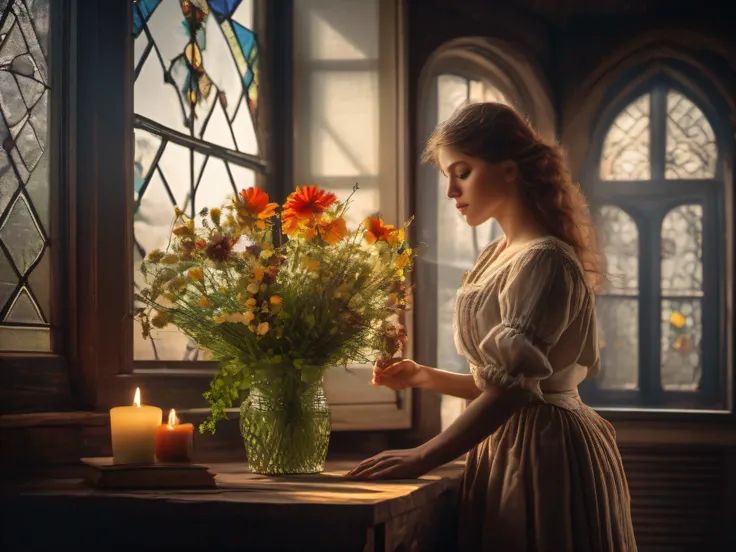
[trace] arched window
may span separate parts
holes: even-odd
[[[494,219],[477,227],[468,226],[447,197],[447,179],[433,167],[418,167],[414,197],[417,219],[418,241],[428,246],[416,267],[419,296],[416,300],[416,357],[421,362],[460,373],[468,373],[467,361],[457,354],[453,338],[452,317],[456,293],[464,272],[472,268],[481,251],[503,232]],[[505,47],[482,40],[463,39],[439,50],[426,64],[420,82],[420,113],[417,149],[422,150],[432,130],[467,102],[492,101],[509,105],[530,118],[543,134],[549,134],[553,127],[550,107],[535,75],[516,71]],[[442,427],[449,425],[462,410],[465,401],[443,396],[441,410]]]
[[[725,396],[721,305],[723,296],[719,275],[726,247],[722,228],[724,191],[723,152],[714,129],[717,113],[672,78],[654,78],[611,108],[598,130],[591,167],[591,198],[597,209],[597,220],[609,278],[603,294],[598,300],[599,332],[602,368],[600,377],[584,386],[583,393],[594,404],[637,407],[716,408],[723,405]]]

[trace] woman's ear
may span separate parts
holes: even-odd
[[[518,178],[519,173],[518,166],[516,162],[512,160],[505,160],[501,164],[503,171],[505,181],[510,184],[516,182]]]

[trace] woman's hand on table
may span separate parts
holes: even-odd
[[[385,451],[363,461],[345,475],[349,478],[368,480],[404,479],[415,479],[426,473],[432,469],[425,459],[421,448],[411,448],[413,449]]]

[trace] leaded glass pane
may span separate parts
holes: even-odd
[[[694,391],[699,388],[702,372],[702,353],[701,349],[702,331],[702,305],[700,300],[662,300],[661,375],[661,381],[663,389],[669,391]]]
[[[608,131],[603,144],[600,162],[600,179],[605,180],[649,180],[651,176],[650,129],[650,112],[651,94],[645,94],[631,103],[616,117]]]
[[[670,90],[667,94],[667,124],[665,178],[670,179],[705,179],[714,178],[716,174],[717,152],[716,138],[712,128],[702,111],[690,100],[678,92]]]
[[[597,307],[598,325],[601,367],[601,372],[596,381],[599,388],[610,390],[633,390],[638,388],[639,358],[639,326],[638,322],[639,306],[638,298],[624,298],[608,297],[604,295],[598,298]]]
[[[51,4],[49,0],[10,0],[0,3],[2,27],[0,31],[0,179],[0,350],[21,351],[49,351],[51,342],[49,328],[50,304],[49,199],[50,177],[48,159],[49,96],[48,39]]]
[[[604,206],[598,211],[597,222],[602,249],[605,255],[607,279],[604,288],[604,294],[598,298],[597,307],[599,330],[599,343],[601,354],[601,374],[596,383],[602,389],[632,390],[638,388],[639,337],[638,333],[639,285],[639,232],[636,222],[621,208],[614,206]]]
[[[598,213],[597,225],[602,248],[606,261],[607,280],[604,288],[605,292],[630,295],[638,295],[639,253],[639,233],[635,221],[621,208],[613,206],[603,206]]]
[[[256,128],[258,109],[259,51],[257,38],[253,29],[253,0],[135,0],[133,4],[136,78],[134,92],[134,104],[136,116],[134,168],[134,262],[136,287],[141,286],[140,261],[151,249],[166,247],[175,205],[191,216],[205,207],[218,206],[237,190],[255,184],[255,170],[263,170],[264,165],[258,158],[259,149]],[[140,339],[140,328],[136,328],[134,350],[136,360],[195,360],[204,357],[189,340],[176,330],[158,331],[149,342]]]
[[[678,295],[702,295],[703,287],[702,238],[703,226],[703,214],[701,205],[693,204],[691,205],[682,205],[671,210],[665,217],[662,224],[661,237],[661,285],[662,293],[667,296]]]

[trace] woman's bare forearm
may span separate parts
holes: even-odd
[[[428,471],[453,460],[464,454],[494,432],[528,401],[528,394],[523,390],[515,389],[509,390],[489,385],[449,427],[419,448]]]
[[[467,374],[459,374],[434,368],[423,366],[422,368],[426,374],[426,382],[421,385],[420,388],[436,391],[443,394],[465,399],[470,400],[474,400],[479,396],[481,392],[477,387],[471,375]]]

